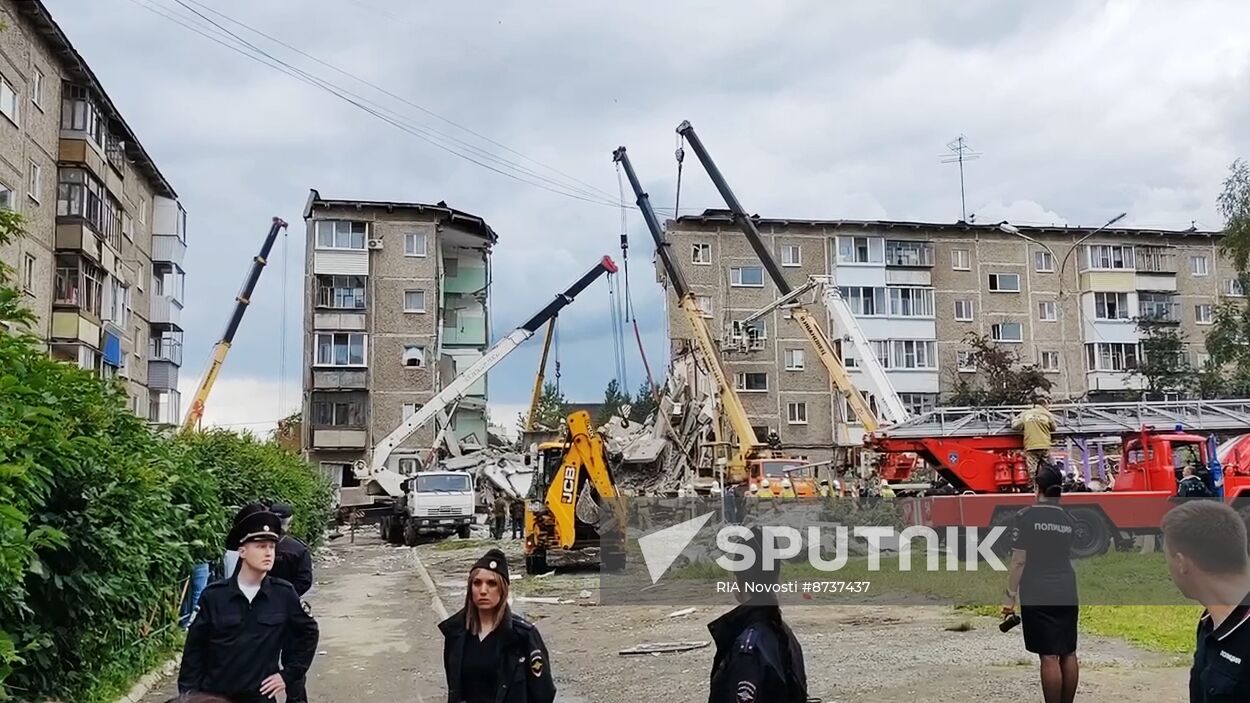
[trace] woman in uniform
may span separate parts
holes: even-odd
[[[553,703],[556,691],[550,669],[549,654],[535,625],[512,613],[508,604],[509,572],[505,554],[498,549],[491,549],[474,564],[469,573],[464,608],[438,625],[445,637],[444,660],[449,703]]]
[[[1079,678],[1079,665],[1076,653],[1079,606],[1075,574],[1071,564],[1070,553],[1074,532],[1074,521],[1058,503],[1062,494],[1063,477],[1052,468],[1043,465],[1036,475],[1037,503],[1017,513],[1012,534],[1013,554],[1003,616],[1014,614],[1016,600],[1020,603],[1020,615],[1026,649],[1039,656],[1043,696],[1046,703],[1071,703],[1074,699]]]

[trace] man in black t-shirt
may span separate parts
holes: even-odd
[[[1248,572],[1246,524],[1237,511],[1219,500],[1188,501],[1171,510],[1163,519],[1164,550],[1171,578],[1183,595],[1204,605],[1206,609],[1198,622],[1195,653],[1189,681],[1190,703],[1230,703],[1250,700],[1250,576]]]
[[[1046,466],[1036,476],[1037,503],[1017,513],[1012,533],[1013,555],[1003,615],[1011,615],[1019,601],[1026,649],[1039,656],[1043,695],[1046,703],[1071,703],[1074,699],[1079,677],[1079,665],[1076,653],[1079,609],[1075,574],[1069,561],[1075,523],[1058,502],[1062,493],[1063,476]]]

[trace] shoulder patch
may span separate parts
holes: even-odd
[[[754,627],[748,627],[736,640],[738,652],[753,653],[756,649],[758,642],[758,630]]]
[[[513,629],[519,632],[527,634],[534,629],[534,625],[518,615],[513,614],[512,619],[512,625]]]
[[[545,663],[543,659],[541,650],[536,649],[529,653],[529,669],[532,675],[536,678],[540,678],[545,668]]]
[[[735,694],[735,699],[736,703],[753,703],[756,699],[757,689],[754,683],[749,681],[739,681],[736,687]]]

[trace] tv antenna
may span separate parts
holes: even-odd
[[[968,145],[965,136],[961,134],[946,145],[951,155],[942,158],[942,163],[958,163],[959,167],[961,202],[961,222],[967,222],[966,197],[965,193],[964,162],[978,159],[982,155],[972,150]]]

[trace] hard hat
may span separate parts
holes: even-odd
[[[770,485],[769,479],[765,478],[761,481],[760,487],[763,488],[768,488]]]
[[[889,487],[888,481],[884,479],[882,479],[881,484],[882,487]]]
[[[782,481],[782,487],[784,488],[788,488],[792,486],[791,482],[789,478],[784,478]]]
[[[753,481],[748,484],[748,490],[752,492],[758,490],[758,485],[754,482]]]

